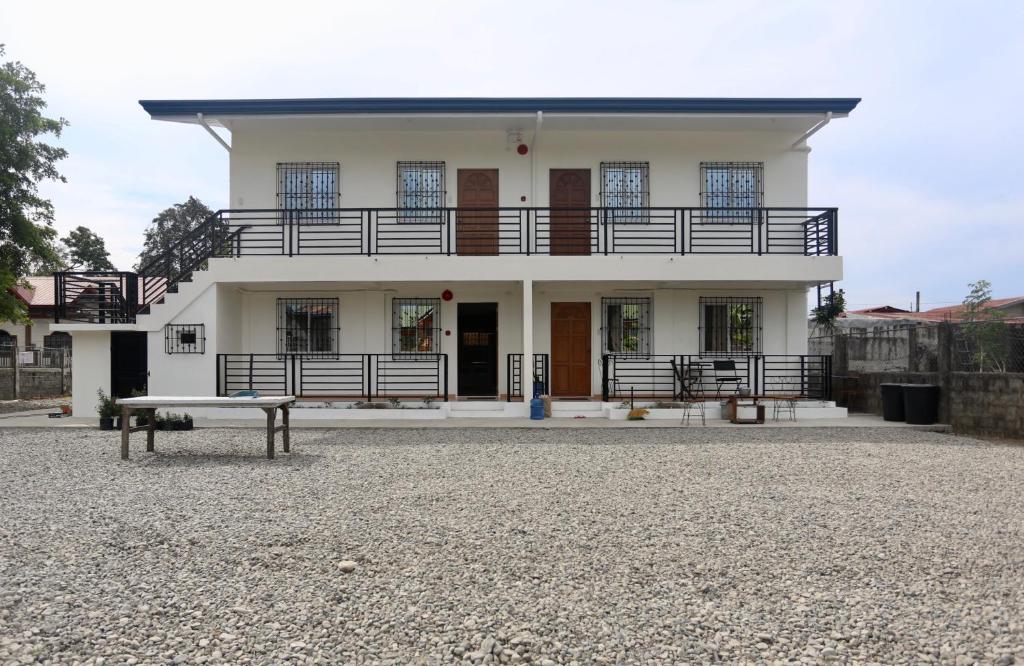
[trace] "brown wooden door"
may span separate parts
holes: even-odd
[[[551,303],[551,388],[553,396],[587,397],[591,396],[591,304],[586,302]]]
[[[497,255],[499,250],[498,201],[499,203],[498,169],[458,169],[458,209],[456,223],[456,252],[460,255]]]
[[[551,169],[550,174],[550,255],[587,255],[591,253],[591,208],[590,169]]]

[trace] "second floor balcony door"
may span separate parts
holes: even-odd
[[[591,202],[590,169],[550,169],[550,227],[549,231],[550,255],[589,255],[591,251],[591,219],[590,210]]]
[[[499,250],[498,201],[498,169],[458,169],[458,210],[456,226],[456,252],[460,255],[497,255]]]

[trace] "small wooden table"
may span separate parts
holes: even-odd
[[[147,452],[154,452],[155,413],[158,408],[188,407],[203,408],[215,407],[240,408],[261,408],[267,414],[267,459],[275,458],[275,433],[281,430],[284,453],[290,453],[289,426],[289,407],[295,400],[295,396],[276,396],[239,398],[219,397],[147,396],[139,397],[118,399],[117,404],[121,409],[122,426],[121,431],[121,458],[126,461],[129,457],[129,441],[130,433],[145,429],[147,433]],[[130,427],[130,417],[135,412],[144,412],[147,416],[147,425]],[[282,413],[282,425],[275,426],[276,413],[279,408]]]
[[[761,424],[765,423],[765,406],[761,403],[765,400],[790,401],[803,399],[800,395],[752,395],[746,396],[732,395],[727,400],[727,412],[730,422],[738,424]],[[755,407],[755,419],[741,419],[737,417],[737,407]]]

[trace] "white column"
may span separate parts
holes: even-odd
[[[522,323],[523,327],[522,342],[523,363],[522,368],[522,388],[524,397],[528,399],[532,394],[533,360],[533,280],[523,279],[522,310]]]

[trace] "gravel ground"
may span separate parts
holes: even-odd
[[[116,434],[87,430],[10,430],[0,432],[0,662],[173,663],[604,663],[809,662],[1007,664],[1024,660],[1024,449],[945,435],[894,429],[538,430],[296,430],[292,454],[266,461],[260,431],[227,429],[158,434],[156,455],[143,453],[143,437],[136,435],[131,462],[119,461]]]

